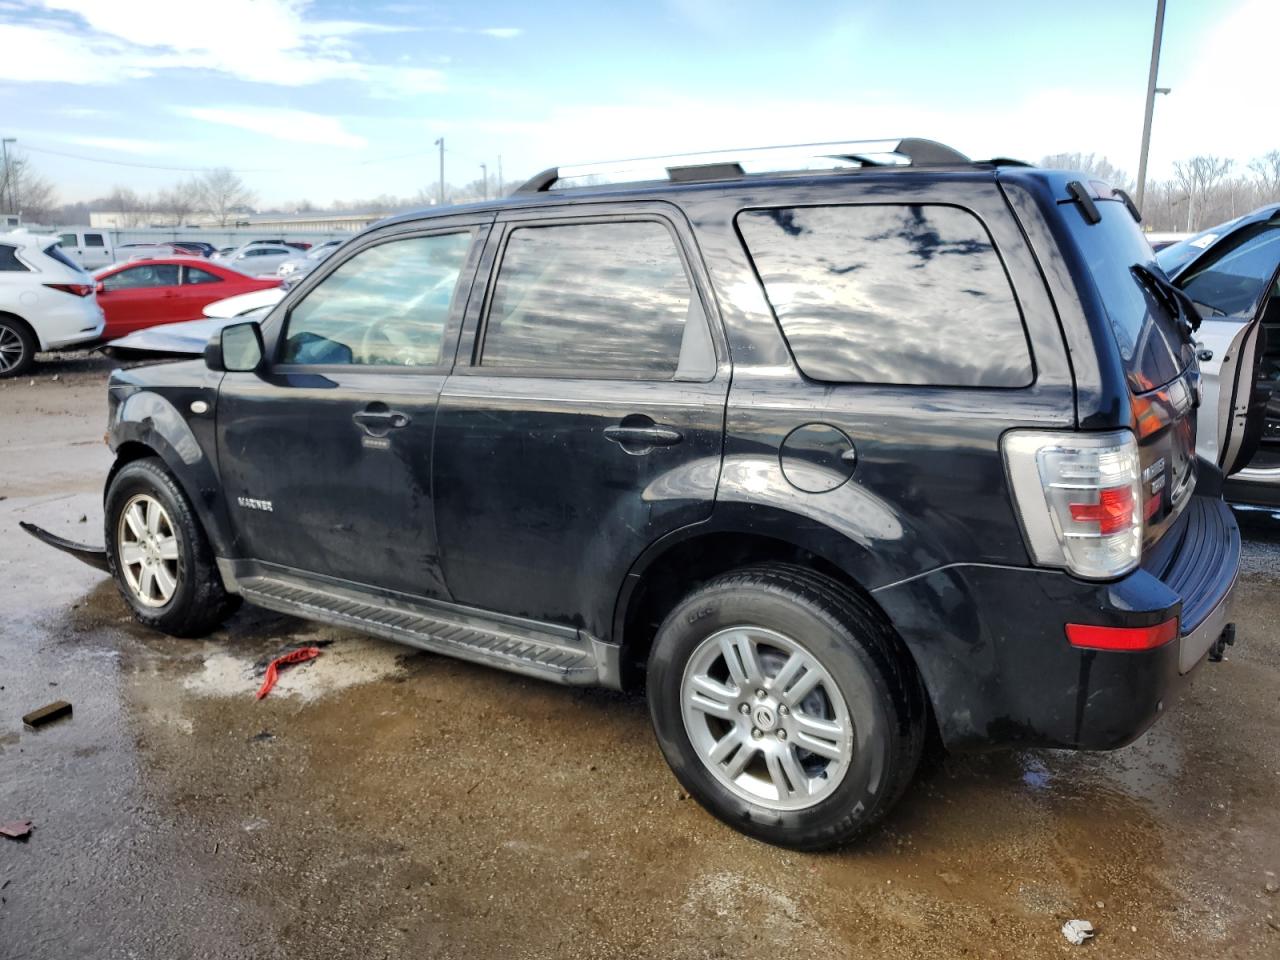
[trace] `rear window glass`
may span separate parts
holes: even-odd
[[[799,369],[811,379],[832,382],[998,387],[1022,387],[1035,378],[1024,326],[1006,273],[984,226],[973,214],[953,206],[886,204],[757,209],[740,212],[736,221]]]
[[[1075,207],[1064,207],[1065,221],[1079,248],[1102,302],[1132,389],[1140,393],[1161,386],[1177,376],[1191,360],[1191,350],[1178,326],[1177,320],[1149,288],[1142,283],[1132,268],[1136,265],[1160,272],[1154,253],[1124,204],[1118,201],[1100,199],[1095,203],[1102,220],[1090,225]]]

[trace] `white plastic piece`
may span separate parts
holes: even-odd
[[[1072,919],[1064,923],[1062,930],[1064,937],[1074,945],[1081,945],[1095,936],[1093,925],[1088,920]]]

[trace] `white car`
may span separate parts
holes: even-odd
[[[303,253],[298,253],[282,262],[277,269],[277,276],[283,279],[298,279],[304,276],[321,263],[340,246],[346,241],[344,240],[329,240],[317,245]]]
[[[274,287],[240,294],[207,304],[202,311],[205,317],[216,318],[230,318],[240,316],[257,309],[273,306],[282,299],[287,291],[282,287]]]
[[[94,279],[58,248],[58,237],[19,231],[0,235],[0,378],[19,376],[30,367],[37,352],[65,348],[99,339],[104,325],[104,315],[96,300]]]
[[[259,242],[251,242],[226,255],[218,254],[214,259],[226,266],[233,268],[254,277],[274,276],[281,263],[300,252],[295,248],[282,245],[266,244]]]

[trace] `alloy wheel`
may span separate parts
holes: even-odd
[[[118,524],[117,541],[121,572],[133,596],[143,605],[149,607],[163,607],[171,600],[178,586],[178,541],[172,521],[164,506],[150,494],[140,494],[130,499],[121,513]]]
[[[814,806],[832,793],[844,778],[853,759],[854,730],[847,705],[831,674],[811,652],[793,638],[762,627],[744,625],[718,631],[701,642],[689,658],[681,681],[681,708],[686,732],[700,760],[722,786],[747,801],[776,810],[796,810]]]
[[[24,360],[25,345],[19,333],[11,327],[4,325],[0,325],[0,374],[6,373],[17,368]]]

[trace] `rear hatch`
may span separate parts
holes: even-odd
[[[1066,224],[1083,258],[1121,362],[1132,400],[1133,420],[1131,425],[1139,446],[1144,518],[1144,549],[1160,539],[1188,503],[1196,481],[1196,410],[1199,400],[1199,374],[1192,337],[1192,324],[1198,322],[1193,306],[1176,290],[1162,271],[1123,194],[1097,181],[1077,181],[1075,197],[1061,201]]]

